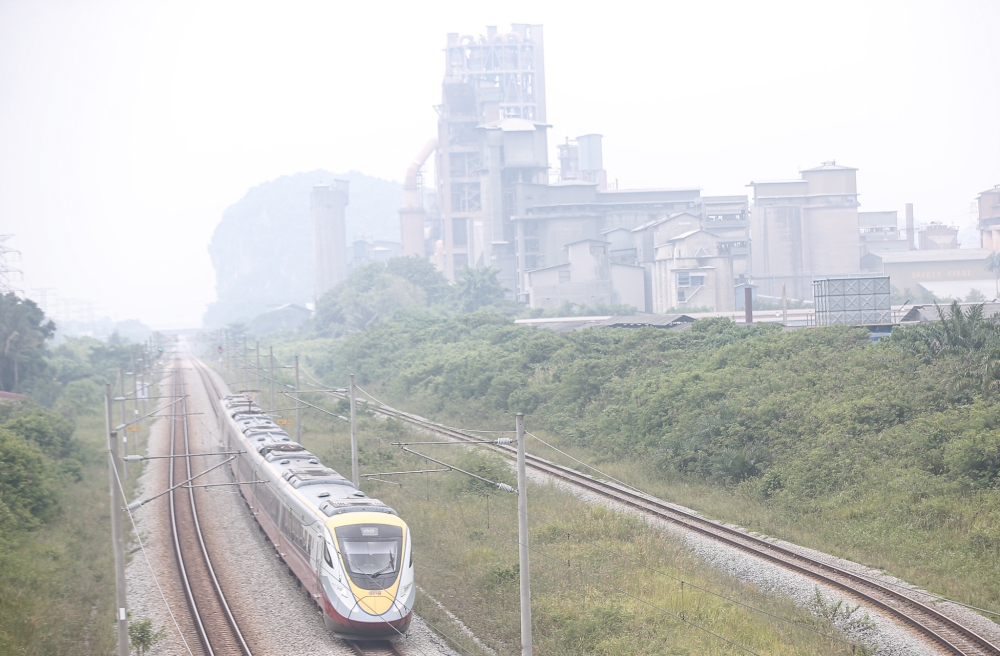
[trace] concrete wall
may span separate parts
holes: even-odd
[[[882,261],[880,270],[890,277],[891,284],[899,289],[909,288],[915,289],[916,284],[923,282],[937,282],[957,280],[986,280],[995,278],[995,274],[986,268],[986,259],[990,252],[986,249],[962,249],[954,251],[956,256],[954,259],[939,259],[924,261],[910,261],[900,262]],[[967,259],[966,255],[974,254],[974,259]],[[894,254],[886,253],[886,260]],[[939,255],[942,251],[931,251]],[[919,253],[919,251],[911,251],[908,253]],[[873,257],[881,255],[876,252]]]
[[[825,162],[822,166],[802,171],[800,181],[751,183],[754,189],[754,204],[751,210],[752,260],[750,274],[763,295],[778,295],[785,284],[791,298],[810,299],[812,277],[856,273],[860,271],[861,244],[857,206],[856,169],[838,166],[833,162]]]
[[[566,247],[568,258],[571,268],[574,282],[580,282],[610,279],[610,273],[608,257],[608,242],[593,240],[587,240],[571,244]]]
[[[612,293],[611,302],[615,304],[630,305],[644,312],[646,301],[644,271],[644,267],[618,264],[611,264],[610,268]]]
[[[804,263],[806,271],[813,275],[824,275],[856,273],[860,271],[860,239],[856,206],[829,206],[821,205],[803,208],[803,240],[807,246],[808,260]]]
[[[978,205],[979,223],[983,247],[996,251],[1000,251],[1000,184],[992,189],[982,192],[977,200]]]
[[[711,233],[701,230],[688,235],[678,237],[657,248],[656,259],[652,267],[652,312],[664,313],[672,308],[681,309],[688,307],[706,307],[713,311],[732,311],[735,306],[733,271],[733,259],[718,255],[719,238]],[[689,281],[687,286],[679,285],[678,274],[685,274]]]

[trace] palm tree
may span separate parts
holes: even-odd
[[[505,289],[503,285],[497,278],[498,270],[492,267],[483,269],[466,267],[460,271],[452,289],[458,303],[463,312],[474,312],[481,307],[501,304],[505,297]]]
[[[995,298],[1000,298],[1000,252],[993,252],[987,257],[986,264],[986,269],[995,273],[996,281],[996,294]]]

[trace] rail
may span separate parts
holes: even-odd
[[[247,656],[252,655],[232,612],[215,572],[199,521],[197,495],[192,486],[176,488],[169,495],[170,522],[175,556],[187,603],[198,638],[207,656],[238,653]],[[182,412],[171,419],[170,430],[170,451],[169,486],[174,487],[175,478],[188,479],[192,478],[186,399],[182,399]],[[174,376],[174,393],[183,392],[184,382],[181,376]],[[200,369],[198,374],[204,379]]]
[[[679,509],[655,497],[583,474],[575,470],[529,454],[526,461],[529,468],[608,499],[662,519],[814,579],[881,608],[913,628],[951,653],[963,656],[1000,656],[1000,648],[972,629],[911,596],[854,573],[746,533],[742,531]],[[481,438],[381,404],[363,401],[377,414],[401,420],[459,441],[482,444]],[[516,449],[505,446],[488,447],[510,458],[516,457]],[[330,392],[334,396],[345,398],[344,393]]]

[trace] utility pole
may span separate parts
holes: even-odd
[[[118,639],[117,656],[130,656],[130,641],[128,631],[126,586],[124,556],[124,541],[122,525],[122,509],[124,502],[118,484],[118,473],[119,461],[117,432],[112,429],[111,406],[112,400],[110,383],[106,383],[106,422],[109,450],[109,468],[110,506],[116,582],[116,619]]]
[[[295,377],[295,385],[294,389],[295,393],[295,407],[296,417],[295,421],[296,425],[296,441],[301,445],[301,407],[299,401],[300,386],[299,367],[299,357],[296,355],[294,359]]]
[[[260,394],[261,384],[261,371],[260,352],[259,341],[255,341],[256,365],[256,385],[257,393]],[[260,398],[258,395],[258,399]]]
[[[787,303],[786,286],[783,282],[782,287],[782,326],[788,326],[787,317]]]
[[[529,565],[528,520],[524,420],[523,412],[516,415],[518,495],[518,531],[519,553],[520,595],[521,628],[522,656],[533,656]]]
[[[248,357],[248,352],[247,339],[244,333],[243,340],[243,357],[244,379],[244,390],[249,390],[248,373],[248,366],[249,362]]]
[[[150,390],[152,385],[153,371],[152,367],[154,362],[152,350],[146,352],[144,357],[143,384],[143,402],[142,411],[144,416],[149,413]]]
[[[350,422],[351,444],[352,482],[355,487],[359,489],[358,445],[357,440],[356,411],[355,378],[353,372],[349,377],[350,385]]]
[[[133,366],[132,370],[133,376],[134,415],[137,418],[141,416],[139,410],[139,384],[138,379],[140,370],[136,366],[141,368],[145,362],[143,358],[136,360],[133,355]]]
[[[269,358],[270,398],[270,410],[273,415],[275,409],[275,393],[274,389],[275,383],[275,371],[273,349],[272,345],[269,349]]]
[[[123,365],[120,365],[119,371],[120,385],[121,411],[123,436],[122,434],[123,453],[126,457],[128,453],[127,431],[126,430],[128,422],[126,418],[126,409],[127,397],[125,391],[125,373]],[[127,464],[123,468],[123,474],[124,480],[128,480],[129,474]]]

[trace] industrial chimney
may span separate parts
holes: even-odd
[[[314,293],[317,300],[327,291],[346,278],[347,266],[345,211],[348,200],[348,181],[335,180],[332,185],[320,184],[313,188],[311,198],[311,209],[315,274],[314,283]]]
[[[907,250],[915,250],[915,234],[913,210],[913,203],[907,203],[905,207],[906,227],[907,241],[908,243]]]
[[[437,146],[437,138],[432,138],[425,144],[409,167],[405,176],[403,205],[400,212],[402,243],[402,256],[413,256],[426,257],[424,242],[424,222],[425,214],[421,190],[420,169],[424,163]]]

